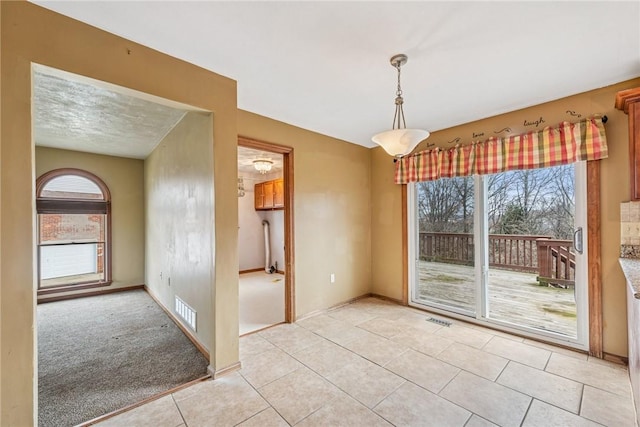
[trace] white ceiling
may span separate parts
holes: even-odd
[[[56,2],[35,1],[35,3],[237,80],[239,108],[361,145],[372,146],[371,135],[390,128],[393,114],[396,81],[395,70],[387,63],[392,54],[405,53],[410,57],[402,72],[407,126],[434,131],[604,86],[640,76],[640,2],[591,1],[587,2],[340,2],[318,1],[282,2],[207,1],[199,2],[92,2],[88,1]]]

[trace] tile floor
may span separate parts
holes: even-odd
[[[590,358],[582,354],[456,321],[449,328],[426,321],[427,313],[370,298],[288,325],[280,325],[240,339],[241,370],[216,380],[197,384],[105,421],[99,426],[190,426],[397,426],[545,426],[636,426],[628,374],[625,367]]]

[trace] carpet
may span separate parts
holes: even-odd
[[[41,304],[37,308],[38,336],[38,389],[39,427],[56,427],[73,426],[137,402],[203,376],[207,374],[208,361],[167,315],[143,289]]]

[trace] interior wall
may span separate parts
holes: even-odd
[[[324,309],[370,292],[371,280],[371,243],[370,230],[371,208],[371,174],[369,149],[299,128],[245,111],[238,110],[238,134],[245,137],[292,147],[294,163],[294,225],[295,313],[297,318],[318,310]],[[336,283],[330,283],[330,273],[335,273]],[[326,173],[329,165],[332,173]]]
[[[207,350],[211,348],[211,326],[214,322],[211,308],[211,285],[213,278],[213,211],[214,205],[213,192],[212,119],[211,114],[189,112],[165,137],[144,161],[144,176],[146,225],[146,283],[149,290],[169,311],[175,313],[175,297],[177,296],[197,312],[197,324],[194,334]]]
[[[252,270],[252,269],[264,267],[265,252],[262,222],[262,218],[259,213],[255,208],[254,195],[255,197],[254,182],[244,177],[245,195],[238,198],[238,219],[239,223],[238,236],[239,266],[239,271]]]
[[[284,250],[284,210],[271,210],[269,211],[260,211],[259,214],[262,219],[269,222],[270,242],[270,266],[274,266],[279,271],[285,271]],[[264,238],[263,235],[259,242],[264,243]],[[264,256],[262,262],[264,265]]]
[[[264,174],[257,173],[242,174],[245,191],[245,196],[238,198],[239,220],[238,238],[239,260],[239,271],[252,270],[265,267],[265,256],[264,233],[262,221],[266,220],[270,222],[270,247],[272,263],[278,261],[278,270],[284,271],[284,210],[264,211],[255,209],[255,184],[282,178],[284,173],[280,170]]]
[[[416,148],[416,152],[429,148],[433,144],[444,147],[451,146],[449,142],[461,138],[456,143],[467,143],[475,139],[485,139],[508,127],[513,134],[523,133],[565,121],[576,121],[594,114],[603,114],[609,118],[605,126],[609,148],[609,158],[601,161],[601,209],[603,316],[603,330],[604,352],[625,357],[627,353],[627,327],[626,320],[625,279],[618,261],[620,250],[620,223],[619,206],[620,202],[629,200],[628,120],[625,114],[614,108],[615,95],[618,91],[640,86],[640,78],[562,99],[436,132]],[[394,165],[381,149],[377,148],[372,151],[372,247],[373,261],[372,282],[373,292],[397,299],[402,298],[402,268],[401,249],[402,223],[401,186],[393,183]]]
[[[195,107],[214,113],[216,124],[212,125],[215,199],[214,276],[215,295],[209,302],[214,318],[211,336],[211,369],[218,372],[238,362],[238,329],[237,174],[237,90],[235,81],[27,2],[0,2],[0,79],[2,86],[0,97],[0,229],[0,349],[0,425],[25,426],[37,424],[37,400],[35,299],[35,151],[31,131],[31,64],[36,63],[103,81]]]
[[[66,168],[77,168],[91,172],[104,181],[111,193],[112,272],[112,284],[104,289],[112,289],[144,284],[144,262],[145,258],[144,239],[144,164],[142,160],[102,155],[44,147],[35,147],[36,178],[53,169]],[[71,292],[64,292],[64,294],[79,294],[99,290],[103,288],[94,288]],[[58,295],[59,293],[46,294],[47,298]]]

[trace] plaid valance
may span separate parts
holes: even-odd
[[[401,158],[396,162],[395,179],[396,184],[435,180],[439,178],[490,174],[514,170],[542,168],[573,163],[578,161],[602,159],[608,157],[605,129],[601,118],[589,118],[575,123],[563,122],[556,126],[519,135],[500,138],[495,137],[490,139],[448,149],[435,148]]]

